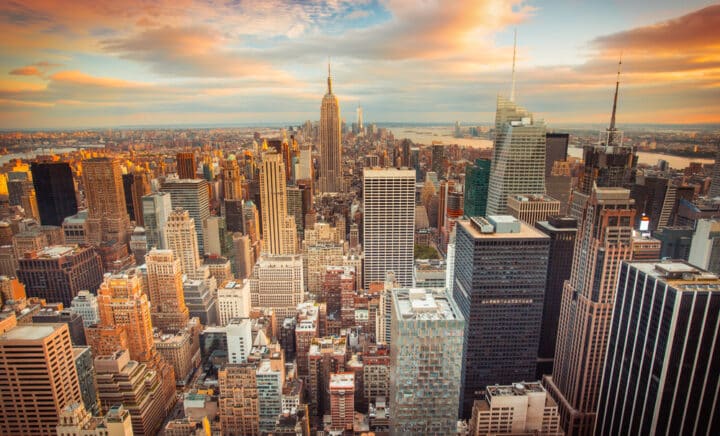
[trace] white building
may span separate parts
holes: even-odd
[[[249,281],[229,281],[222,285],[218,290],[218,295],[217,299],[220,325],[227,325],[232,318],[245,318],[249,317],[251,306],[251,301]]]
[[[539,382],[527,383],[523,382],[505,386],[488,386],[485,392],[485,399],[475,400],[473,408],[469,431],[471,435],[503,434],[514,435],[525,434],[555,436],[560,436],[564,434],[560,427],[560,418],[557,405]]]
[[[143,222],[146,233],[147,245],[148,251],[153,248],[167,248],[164,238],[163,231],[168,218],[172,210],[171,197],[170,193],[158,192],[153,194],[142,197],[142,208]]]
[[[82,290],[74,297],[71,303],[70,311],[81,316],[83,320],[83,324],[86,328],[99,322],[99,309],[96,295],[86,290]]]
[[[692,241],[688,261],[693,265],[702,269],[715,273],[720,273],[720,220],[710,219],[702,219],[697,221],[695,232]]]
[[[252,324],[250,318],[236,318],[229,321],[226,327],[226,333],[228,348],[228,363],[235,364],[246,362],[252,348]]]
[[[365,168],[363,174],[364,210],[363,234],[365,259],[363,279],[365,289],[371,283],[384,281],[387,271],[393,271],[400,286],[410,287],[412,285],[415,220],[415,171],[406,169],[389,169]]]
[[[395,289],[391,290],[392,306],[390,361],[390,429],[392,434],[455,434],[459,410],[463,353],[464,319],[453,299],[444,289]]]
[[[274,310],[278,319],[295,316],[297,305],[304,301],[303,263],[300,255],[278,255],[276,256],[265,256],[260,258],[254,268],[252,276],[248,280],[250,284],[252,308],[270,308]]]

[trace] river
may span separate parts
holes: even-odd
[[[490,148],[494,145],[491,140],[476,138],[455,138],[453,135],[454,131],[454,127],[450,126],[424,126],[420,127],[398,127],[389,129],[397,139],[402,139],[407,138],[417,144],[431,145],[434,140],[446,145],[455,144],[477,148]],[[652,165],[657,164],[658,160],[664,160],[668,162],[670,167],[676,169],[683,169],[689,166],[690,162],[699,162],[703,164],[711,164],[715,161],[705,158],[695,158],[680,156],[675,156],[649,152],[638,152],[638,163]],[[568,150],[568,156],[578,158],[582,158],[582,148],[570,147]]]

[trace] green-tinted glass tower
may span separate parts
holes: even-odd
[[[485,216],[486,212],[491,162],[489,159],[477,159],[474,164],[467,164],[465,178],[465,190],[464,213],[467,217],[476,216]]]

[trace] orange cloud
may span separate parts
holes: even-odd
[[[88,85],[112,88],[134,88],[146,86],[148,85],[142,83],[110,78],[97,77],[86,74],[79,71],[61,71],[50,76],[50,79],[55,82],[66,83],[76,85]]]

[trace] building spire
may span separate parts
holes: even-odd
[[[616,86],[613,105],[609,131],[615,131],[616,115],[617,103],[618,97],[619,83],[621,71],[622,59],[622,55],[621,53],[620,58],[618,65],[618,69],[616,82]]]
[[[511,86],[510,101],[514,103],[515,97],[515,82],[516,84],[515,75],[516,54],[517,44],[517,28],[514,31],[514,43],[513,54],[512,73]]]
[[[328,94],[332,94],[332,82],[331,71],[330,58],[328,55],[328,76],[327,80],[328,86]]]

